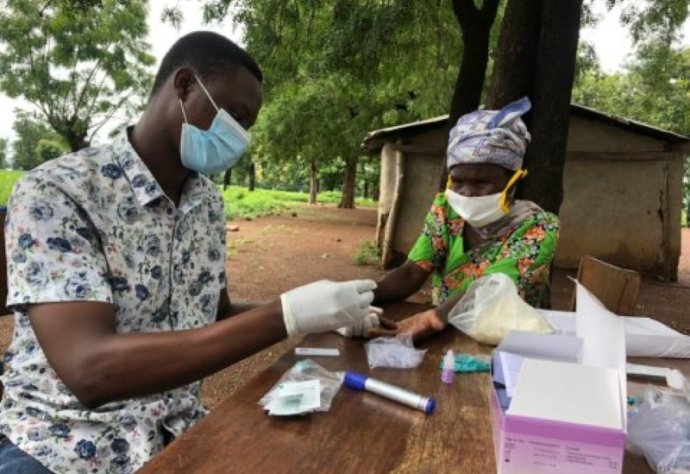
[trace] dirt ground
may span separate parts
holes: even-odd
[[[276,297],[283,291],[322,278],[341,280],[356,278],[379,278],[384,272],[369,266],[359,266],[354,263],[354,256],[360,243],[374,238],[376,209],[341,210],[330,206],[306,206],[293,213],[256,219],[251,221],[241,220],[230,222],[229,227],[237,226],[238,230],[228,232],[228,250],[227,269],[231,299],[247,301],[266,301]],[[690,230],[683,228],[683,246],[679,270],[679,281],[673,285],[644,280],[639,298],[636,314],[652,316],[686,333],[690,333],[690,317],[685,309],[690,303]],[[213,407],[299,342],[299,339],[292,339],[273,346],[207,379],[204,385],[203,396],[207,406]],[[554,277],[553,307],[566,308],[573,286],[566,277],[568,272],[557,270]],[[0,351],[4,350],[11,340],[12,317],[2,317],[0,321]],[[423,292],[416,296],[416,300],[427,300],[427,293]]]

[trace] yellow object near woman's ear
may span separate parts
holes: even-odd
[[[446,189],[450,189],[451,188],[452,180],[450,174],[449,174],[447,178]]]
[[[526,171],[528,170],[518,169],[511,177],[503,191],[502,191],[499,203],[502,210],[506,215],[510,212],[510,207],[508,203],[508,195],[511,189],[515,187],[520,180],[527,176],[528,172]]]

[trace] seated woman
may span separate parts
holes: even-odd
[[[533,202],[514,199],[516,185],[527,173],[522,167],[525,152],[530,136],[521,116],[531,108],[530,99],[524,98],[497,111],[479,110],[461,117],[450,133],[447,157],[449,176],[446,193],[437,195],[425,220],[424,229],[403,265],[390,272],[379,282],[375,294],[375,304],[404,299],[420,289],[431,274],[436,308],[412,316],[400,322],[392,329],[390,323],[369,330],[369,335],[382,335],[410,331],[416,340],[445,329],[449,312],[476,279],[487,274],[502,272],[513,279],[522,298],[531,305],[540,306],[548,296],[549,273],[557,242],[559,223],[557,216],[543,210]]]

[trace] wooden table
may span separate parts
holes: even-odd
[[[478,344],[455,330],[448,330],[420,345],[428,350],[422,364],[416,369],[369,369],[362,340],[346,339],[335,334],[309,335],[300,345],[306,347],[337,347],[342,351],[339,358],[313,357],[317,363],[330,370],[357,370],[421,394],[435,396],[437,403],[436,412],[430,416],[375,395],[342,387],[334,399],[329,412],[286,418],[268,416],[257,402],[298,359],[291,351],[217,407],[205,418],[143,467],[138,473],[193,473],[197,474],[258,473],[493,473],[495,466],[488,404],[489,374],[458,374],[450,387],[440,382],[439,361],[449,348],[455,352],[489,354],[493,347]],[[644,458],[626,453],[624,472],[633,474],[652,473]],[[424,308],[407,303],[388,308],[386,314],[401,318]],[[637,359],[633,362],[679,367],[688,375],[690,362],[685,361]],[[646,385],[631,383],[630,392],[638,392]]]

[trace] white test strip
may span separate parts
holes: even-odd
[[[379,315],[382,315],[384,311],[382,308],[374,306],[369,306],[369,312],[371,313],[375,313]]]
[[[642,365],[627,363],[626,366],[626,371],[628,375],[652,378],[665,379],[670,371],[670,369],[661,367]]]
[[[316,356],[335,357],[339,357],[340,353],[339,349],[335,348],[322,348],[300,347],[295,347],[295,354],[301,356]]]

